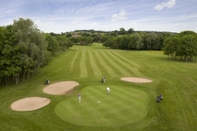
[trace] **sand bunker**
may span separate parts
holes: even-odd
[[[11,104],[11,108],[16,111],[30,111],[38,109],[43,107],[49,104],[50,103],[50,99],[41,97],[28,97],[26,98],[25,98],[18,100]]]
[[[79,85],[79,83],[74,81],[66,81],[64,82],[60,82],[48,85],[48,86],[43,89],[44,92],[48,94],[57,95],[62,95],[67,93],[73,89],[74,87]]]
[[[131,77],[124,77],[122,78],[121,79],[121,80],[130,82],[139,83],[149,83],[153,81],[145,78]]]

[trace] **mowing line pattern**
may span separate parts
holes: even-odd
[[[107,73],[111,75],[112,76],[117,76],[117,75],[114,71],[112,67],[111,67],[106,63],[108,62],[106,58],[108,56],[103,57],[105,56],[100,56],[102,55],[98,52],[95,52],[96,57],[97,57],[99,62],[101,63],[101,67],[99,68],[104,68]],[[105,73],[106,72],[103,73],[104,75]]]
[[[102,71],[98,68],[100,67],[96,64],[96,60],[94,56],[93,55],[93,51],[88,50],[90,51],[88,51],[89,56],[89,60],[90,66],[87,68],[92,68],[93,72],[94,72],[94,76],[100,76],[98,77],[102,76]]]
[[[113,51],[109,51],[108,49],[104,50],[95,50],[88,46],[74,46],[72,51],[71,51],[63,56],[62,55],[62,59],[58,59],[58,61],[54,61],[54,63],[52,64],[59,63],[58,68],[57,70],[62,73],[64,73],[60,75],[70,75],[71,73],[75,73],[71,75],[74,76],[78,78],[92,78],[97,77],[95,78],[100,78],[104,76],[109,77],[107,76],[113,77],[134,76],[143,76],[139,71],[140,66],[136,64],[128,59],[122,56],[119,52]],[[65,66],[65,65],[69,65],[70,66]]]
[[[130,74],[131,69],[129,68],[133,68],[129,65],[125,63],[127,62],[122,61],[122,59],[117,59],[117,56],[115,56],[110,52],[106,52],[106,53],[111,61],[109,61],[113,64],[111,65],[116,65],[116,70],[118,70],[122,73],[119,74],[127,74],[128,76],[132,74]]]
[[[116,60],[121,60],[122,62],[120,63],[124,63],[124,66],[129,67],[129,68],[135,76],[145,76],[140,73],[142,72],[139,72],[140,66],[133,62],[131,61],[133,60],[130,60],[120,55],[120,52],[119,54],[116,52],[111,52],[111,54],[113,54],[116,58]]]
[[[142,119],[146,116],[147,112],[146,106],[148,97],[146,93],[131,88],[117,87],[119,86],[109,85],[113,93],[109,95],[107,95],[106,87],[102,85],[96,85],[92,86],[86,87],[81,90],[82,96],[82,101],[80,104],[78,101],[77,96],[74,96],[65,100],[57,105],[55,110],[57,115],[64,120],[74,124],[86,126],[90,126],[103,127],[116,125],[118,126],[135,122]],[[91,80],[91,79],[105,76],[113,78],[119,78],[125,76],[131,76],[142,75],[139,71],[139,66],[133,62],[125,58],[118,52],[106,50],[95,50],[88,46],[74,46],[72,52],[73,56],[71,58],[67,74],[71,74],[73,72],[75,77]],[[96,103],[101,100],[101,104]]]
[[[80,70],[80,77],[87,77],[88,75],[86,63],[86,59],[87,60],[85,56],[86,56],[87,51],[82,51],[82,53],[79,66]]]
[[[102,57],[105,62],[109,67],[110,68],[112,68],[110,69],[114,71],[113,72],[110,72],[110,76],[112,74],[114,76],[119,76],[121,73],[121,71],[117,68],[118,64],[113,61],[107,54],[107,52],[99,52],[101,57]]]
[[[78,56],[79,52],[77,52],[72,59],[72,61],[70,63],[69,69],[67,74],[69,75],[69,74],[73,72],[74,68],[72,67],[74,67],[74,63],[76,60]]]
[[[109,74],[107,69],[105,68],[104,67],[102,62],[101,64],[101,61],[99,59],[100,56],[97,54],[99,52],[92,52],[94,58],[97,66],[99,69],[99,70],[102,74],[102,76],[107,76],[111,75]]]
[[[196,61],[192,62],[188,62],[174,61],[170,60],[164,55],[162,51],[126,51],[103,48],[101,44],[94,44],[91,46],[75,46],[53,58],[47,66],[41,68],[29,79],[17,85],[10,84],[6,86],[3,79],[1,84],[0,93],[1,98],[0,105],[1,112],[0,117],[0,124],[1,130],[9,131],[20,130],[36,130],[40,131],[44,130],[49,131],[53,129],[59,131],[65,130],[80,131],[128,131],[132,130],[139,131],[162,131],[166,130],[175,131],[197,131],[197,125],[197,65]],[[22,97],[27,97],[29,96],[44,96],[51,99],[51,103],[42,109],[28,112],[16,112],[10,109],[10,106],[13,101]],[[75,80],[81,84],[68,94],[60,96],[50,95],[43,93],[43,88],[48,85],[42,85],[46,78],[50,79],[51,83],[67,80]],[[154,82],[149,84],[134,84],[127,82],[115,81],[122,76],[133,76],[144,77],[144,75],[154,78]],[[160,92],[165,97],[160,103],[156,103],[155,99]],[[105,84],[99,82],[97,77],[106,76],[107,80]],[[81,75],[82,71],[80,63],[87,68],[87,74]],[[82,102],[79,104],[77,95],[78,91],[82,93]],[[107,96],[106,86],[111,87],[111,94]],[[101,100],[99,105],[97,100]]]

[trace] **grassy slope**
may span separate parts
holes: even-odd
[[[82,131],[93,130],[125,130],[147,130],[151,131],[162,130],[170,130],[189,131],[197,129],[197,120],[196,122],[197,114],[197,94],[196,90],[197,84],[197,63],[185,63],[168,60],[161,52],[151,51],[125,51],[105,49],[99,44],[95,44],[92,46],[85,47],[81,46],[75,46],[67,52],[53,59],[47,67],[41,69],[31,78],[19,84],[20,85],[1,86],[0,91],[0,125],[1,131],[16,131],[18,130],[33,131],[37,130],[42,131],[47,131],[51,130],[55,131],[72,130]],[[113,85],[132,86],[133,89],[144,91],[148,93],[150,98],[147,117],[140,121],[122,126],[105,128],[103,127],[92,127],[80,126],[68,123],[62,120],[55,114],[54,110],[57,104],[76,95],[76,93],[84,87],[99,84],[102,76],[106,76],[108,84]],[[51,99],[51,103],[47,106],[41,109],[35,111],[25,112],[15,112],[10,109],[10,104],[14,101],[27,96],[43,96]],[[68,95],[60,96],[47,95],[41,91],[44,87],[43,83],[48,77],[52,83],[59,81],[70,80],[77,80],[81,85],[76,88],[73,92]],[[146,85],[126,83],[119,80],[120,76],[134,76],[152,78],[154,82]],[[164,100],[159,104],[155,104],[155,98],[160,92],[164,95]]]

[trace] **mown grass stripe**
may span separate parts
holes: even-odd
[[[92,77],[93,78],[95,76],[94,71],[94,67],[91,66],[91,62],[90,57],[89,50],[86,50],[86,54],[85,58],[86,60],[85,61],[87,62],[85,62],[87,69],[88,73],[88,77]]]
[[[73,56],[70,62],[68,63],[70,63],[69,70],[68,69],[67,73],[69,76],[73,71],[75,68],[74,67],[74,63],[75,63],[78,56],[79,52],[75,52],[77,53],[73,54]]]
[[[130,68],[132,67],[128,66],[125,66],[126,63],[122,61],[120,60],[122,59],[117,59],[116,55],[115,57],[111,52],[106,52],[108,57],[109,57],[111,61],[110,61],[116,68],[116,69],[120,71],[122,73],[120,75],[124,76],[122,75],[126,76],[130,76],[130,71],[131,73]]]
[[[99,55],[95,55],[99,53],[97,52],[92,52],[92,56],[93,56],[95,60],[95,64],[98,66],[101,73],[101,77],[108,76],[110,75],[107,70],[108,69],[104,68],[104,66],[100,61],[98,57],[101,57]]]
[[[121,73],[116,67],[116,65],[113,65],[111,62],[113,61],[107,56],[105,51],[99,51],[99,54],[100,56],[106,64],[108,66],[104,66],[104,68],[108,69],[110,73],[110,76],[114,76],[114,77],[119,75]]]
[[[137,70],[138,69],[141,67],[139,65],[134,62],[130,60],[125,57],[124,57],[121,55],[120,55],[122,51],[117,51],[119,52],[115,51],[110,51],[110,52],[123,60],[127,61],[126,62],[131,64],[132,66],[133,64],[133,68],[134,66]],[[124,52],[124,51],[123,50],[123,52]]]
[[[86,65],[86,57],[85,57],[87,52],[86,51],[82,51],[81,57],[79,65],[80,71],[80,77],[87,77],[88,75],[88,71]]]
[[[47,78],[49,78],[51,80],[55,80],[65,76],[69,74],[66,73],[69,71],[69,66],[68,66],[72,60],[73,56],[73,53],[69,51],[65,53],[60,55],[59,57],[58,55],[58,59],[53,59],[49,64],[47,70],[48,70],[47,74],[48,74]],[[58,72],[58,77],[55,77],[54,79],[53,75],[54,77]],[[62,73],[59,73],[60,72]]]
[[[90,64],[89,68],[92,68],[93,70],[94,75],[97,76],[102,77],[102,75],[101,71],[96,63],[95,58],[93,55],[93,51],[88,51],[89,56],[89,60]]]
[[[74,59],[72,65],[74,70],[71,72],[70,71],[70,76],[72,76],[74,78],[79,78],[80,76],[81,70],[80,65],[82,53],[82,51],[75,51],[77,52],[73,52],[77,54],[75,61]]]
[[[120,67],[117,69],[121,69],[122,75],[123,76],[124,75],[125,76],[129,76],[133,75],[133,72],[131,68],[133,68],[132,65],[128,64],[128,62],[126,62],[120,58],[116,58],[118,57],[116,56],[112,53],[111,52],[107,54],[111,57],[111,60],[112,58],[114,62],[118,64],[117,65]]]
[[[95,54],[97,57],[100,63],[102,63],[102,67],[106,70],[106,72],[112,76],[116,76],[116,74],[107,63],[107,59],[104,59],[104,56],[101,56],[100,52],[95,52]],[[104,74],[105,74],[105,73],[104,72]]]
[[[100,52],[99,52],[101,57],[102,57],[105,62],[110,68],[113,72],[113,76],[116,76],[114,77],[119,76],[120,73],[121,75],[120,69],[119,71],[117,67],[116,66],[116,64],[117,63],[113,63],[113,62],[109,57],[109,55],[108,57],[106,50],[105,52],[104,51]],[[115,64],[114,66],[113,64],[114,64]]]
[[[134,74],[137,76],[145,76],[139,71],[140,67],[140,66],[134,62],[133,62],[130,60],[120,55],[120,53],[118,53],[114,51],[114,52],[111,53],[118,58],[116,59],[118,60],[122,60],[120,61],[124,62],[125,66],[130,67],[130,69],[133,73]]]

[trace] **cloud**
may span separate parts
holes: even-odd
[[[92,26],[95,27],[93,26],[98,26],[98,23],[94,22],[90,25]]]
[[[136,27],[137,25],[137,23],[135,22],[131,22],[129,25],[132,27]]]
[[[121,11],[117,14],[113,14],[111,18],[112,21],[124,20],[127,19],[126,14],[124,10]]]
[[[42,22],[40,20],[36,20],[35,23],[36,24],[38,24]]]
[[[167,8],[171,8],[176,4],[176,0],[170,0],[167,2],[159,4],[154,7],[154,10],[159,10],[157,11],[164,10],[162,9],[166,7]]]
[[[77,24],[77,23],[75,20],[70,23],[73,25]]]

